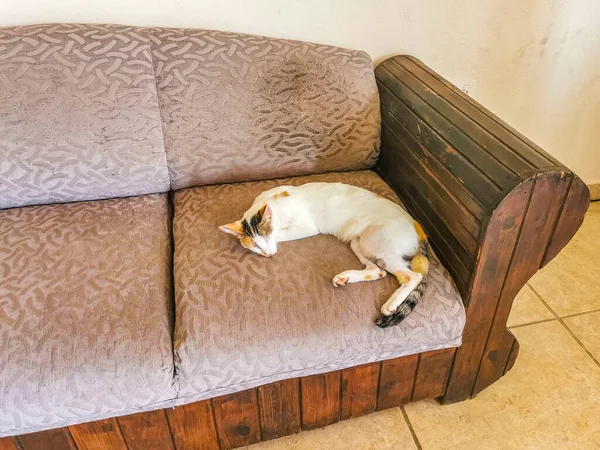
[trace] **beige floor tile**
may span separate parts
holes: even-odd
[[[399,408],[395,408],[338,423],[328,427],[253,445],[247,448],[253,450],[384,450],[388,449],[401,450],[417,450],[408,427]]]
[[[555,317],[528,285],[525,285],[514,300],[513,306],[506,326],[510,327],[535,322],[548,319],[552,319]]]
[[[533,288],[549,305],[559,316],[564,316],[577,313],[600,309],[600,290],[598,286],[598,269],[600,265],[600,202],[592,203],[581,228],[570,243],[563,250],[558,256],[528,282]]]
[[[593,313],[585,314],[564,319],[565,323],[569,328],[593,355],[600,362],[600,312]]]
[[[513,329],[521,347],[520,354],[514,367],[505,377],[472,400],[456,404],[442,406],[433,401],[420,402],[406,406],[409,419],[424,450],[463,449],[542,449],[547,450],[600,449],[600,422],[598,418],[598,406],[600,402],[600,370],[559,321],[552,321]]]

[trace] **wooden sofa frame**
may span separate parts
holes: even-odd
[[[423,399],[437,398],[444,404],[471,398],[503,376],[513,366],[520,346],[505,325],[515,296],[533,274],[555,257],[580,227],[589,204],[589,189],[575,174],[416,59],[408,56],[395,56],[378,65],[376,75],[381,101],[382,123],[381,155],[375,170],[394,188],[415,218],[423,225],[437,254],[454,279],[465,303],[467,318],[461,347],[423,353],[323,374],[271,383],[257,388],[183,406],[125,416],[14,437],[0,439],[0,450],[133,449],[229,449],[332,424],[345,419]]]

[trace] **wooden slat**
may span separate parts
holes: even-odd
[[[503,285],[479,371],[473,394],[477,394],[502,376],[512,345],[513,340],[506,332],[506,325],[513,301],[528,279],[532,277],[539,268],[560,210],[561,200],[565,195],[570,180],[565,180],[563,174],[555,172],[545,174],[536,179],[533,191],[510,263],[508,272]]]
[[[396,94],[400,96],[408,108],[415,112],[439,138],[454,148],[460,148],[460,153],[491,180],[494,184],[505,190],[513,187],[518,177],[514,172],[496,159],[485,149],[477,144],[472,138],[427,103],[407,86],[407,84],[419,85],[421,96],[426,88],[421,82],[416,81],[403,67],[391,60],[378,71],[378,78]],[[438,108],[448,115],[449,103],[445,99],[439,101]],[[458,114],[452,114],[452,119],[456,121]],[[422,128],[416,132],[423,132]]]
[[[444,394],[446,384],[455,353],[456,348],[450,348],[421,353],[412,397],[412,401],[416,401],[440,397]]]
[[[122,436],[117,422],[115,418],[111,418],[83,424],[69,426],[69,429],[78,450],[128,450]]]
[[[206,400],[178,407],[165,409],[176,450],[183,450],[192,449],[197,450],[219,450],[218,440],[213,418],[212,406],[210,400]]]
[[[223,450],[235,448],[255,443],[260,441],[260,431],[258,405],[256,389],[252,389],[232,394],[219,397],[213,399],[212,403],[215,419],[215,423],[220,445]]]
[[[67,428],[58,428],[19,436],[18,438],[23,450],[76,450],[75,445]]]
[[[399,406],[410,402],[411,400],[419,357],[419,355],[415,354],[382,362],[377,405],[377,409],[380,410]]]
[[[336,371],[329,373],[305,377],[301,378],[301,402],[302,428],[306,430],[323,427],[339,421],[340,415],[340,371]]]
[[[512,369],[516,361],[516,359],[518,355],[520,346],[518,341],[513,337],[514,341],[513,342],[507,363],[505,367],[503,375],[505,374]],[[511,335],[513,334],[509,332],[507,332]]]
[[[0,438],[0,450],[20,450],[17,446],[13,437],[7,437],[3,438]]]
[[[354,417],[358,417],[374,411],[377,405],[377,397],[379,377],[381,363],[377,362],[350,368],[342,370],[341,379],[341,410],[340,414],[342,420]]]
[[[174,448],[164,409],[157,410],[124,416],[117,419],[121,429],[124,438],[129,450],[173,450]]]
[[[486,338],[491,327],[501,291],[507,272],[524,215],[533,186],[533,180],[525,182],[505,199],[496,211],[486,231],[480,251],[479,262],[473,280],[467,303],[466,322],[462,338],[463,342],[457,351],[443,402],[448,403],[464,400],[470,396],[473,390],[478,370],[486,343]]]
[[[563,206],[550,242],[541,264],[542,268],[559,253],[559,252],[569,241],[580,227],[582,223],[590,203],[590,193],[588,188],[582,180],[578,178],[574,178],[569,187],[569,191]]]
[[[300,401],[300,392],[299,379],[289,379],[287,380],[279,381],[262,386],[258,388],[258,394],[260,418],[262,440],[268,440],[300,432],[301,428]]]

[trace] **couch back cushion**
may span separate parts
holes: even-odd
[[[119,26],[37,25],[17,28],[0,28],[0,208],[46,203],[63,202],[135,195],[169,190],[169,182],[147,29]]]
[[[373,165],[378,155],[380,128],[379,100],[371,59],[364,52],[302,42],[214,31],[178,29],[150,29],[150,36],[172,189],[177,189],[197,185],[276,178],[303,174],[367,168]]]

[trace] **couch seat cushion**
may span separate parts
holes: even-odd
[[[362,171],[299,177],[280,180],[200,187],[175,192],[174,238],[175,242],[174,276],[176,303],[175,359],[179,377],[181,402],[198,400],[249,388],[282,379],[326,372],[383,359],[459,345],[465,321],[465,314],[461,299],[448,274],[437,260],[433,261],[429,285],[422,300],[414,312],[399,326],[383,330],[373,324],[380,307],[399,285],[391,275],[374,282],[360,283],[334,288],[330,279],[340,271],[362,267],[348,246],[331,236],[322,235],[279,245],[278,253],[271,259],[254,255],[242,248],[236,239],[219,231],[217,226],[239,219],[259,192],[283,184],[301,184],[313,181],[343,182],[363,187],[398,202],[396,195],[373,171]]]
[[[0,435],[19,434],[138,411],[174,397],[171,330],[172,324],[169,296],[170,276],[169,218],[166,194],[112,200],[0,210]]]

